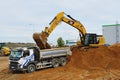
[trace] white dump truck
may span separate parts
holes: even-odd
[[[40,50],[39,48],[35,47],[28,47],[30,48],[25,48],[13,49],[11,52],[9,59],[9,66],[10,70],[15,71],[23,71],[32,72],[38,69],[40,69],[50,67],[54,67],[54,68],[59,66],[63,66],[67,64],[68,60],[68,56],[71,55],[71,52],[69,48],[64,48],[52,49]]]

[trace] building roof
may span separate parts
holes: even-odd
[[[111,24],[107,25],[101,25],[104,27],[109,27],[120,26],[120,24]]]

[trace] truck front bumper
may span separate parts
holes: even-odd
[[[21,64],[20,64],[17,62],[10,62],[9,67],[10,70],[15,71],[24,71],[26,69],[21,68]]]

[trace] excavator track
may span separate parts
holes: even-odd
[[[47,42],[47,35],[43,32],[41,33],[35,33],[33,34],[33,38],[37,45],[40,49],[50,49],[51,47]]]

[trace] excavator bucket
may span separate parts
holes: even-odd
[[[47,34],[44,32],[40,33],[35,33],[33,34],[33,38],[37,45],[40,49],[50,49],[51,47],[47,42]]]

